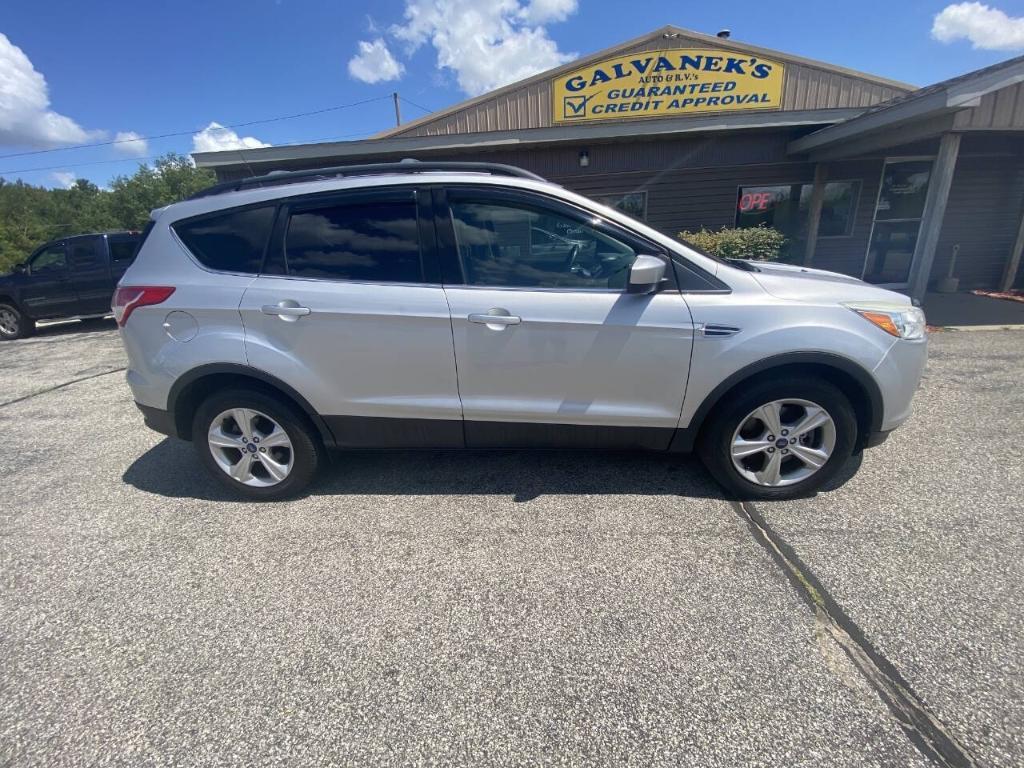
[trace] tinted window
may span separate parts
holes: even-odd
[[[885,165],[881,189],[876,209],[875,220],[920,219],[923,215],[931,169],[931,161],[906,161],[889,163]]]
[[[109,238],[108,241],[111,261],[116,264],[127,265],[133,261],[139,245],[141,241],[139,238]]]
[[[221,271],[255,273],[259,271],[266,243],[273,223],[274,206],[238,209],[179,222],[173,225],[174,230],[198,261],[208,268]]]
[[[637,254],[632,248],[573,218],[541,209],[501,202],[453,202],[451,207],[456,238],[467,284],[500,287],[599,288],[621,289],[625,287],[629,269]]]
[[[619,194],[601,195],[590,196],[596,201],[610,207],[615,208],[640,221],[646,221],[647,195],[646,191],[638,191]]]
[[[84,239],[72,240],[68,243],[68,251],[71,263],[75,269],[88,269],[103,266],[103,255],[101,249],[101,243],[99,238],[88,238]]]
[[[737,207],[736,226],[743,227],[769,226],[780,231],[792,241],[804,240],[807,233],[813,188],[813,184],[794,184],[777,186],[743,187],[739,190]],[[838,181],[825,183],[818,237],[848,236],[852,233],[856,203],[859,193],[859,184],[851,181]]]
[[[287,274],[301,277],[378,282],[423,282],[415,201],[411,199],[406,200],[333,203],[319,207],[295,211],[291,214],[285,241]]]
[[[51,246],[38,254],[32,259],[30,267],[32,273],[44,273],[66,270],[66,261],[65,250],[63,246]]]

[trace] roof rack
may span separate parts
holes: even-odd
[[[351,176],[362,176],[397,173],[461,172],[481,173],[529,179],[539,181],[547,181],[539,175],[511,165],[481,162],[455,161],[422,161],[410,158],[395,162],[362,164],[293,171],[273,171],[263,175],[219,183],[198,192],[187,198],[190,200],[248,189]]]

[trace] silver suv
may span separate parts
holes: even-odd
[[[618,212],[516,168],[489,164],[407,162],[272,174],[218,185],[191,199],[154,212],[138,256],[121,281],[113,304],[130,362],[127,380],[148,426],[195,443],[201,461],[218,480],[245,497],[267,499],[296,494],[311,481],[331,449],[396,448],[630,448],[685,453],[695,448],[716,480],[740,498],[777,499],[808,494],[829,481],[855,452],[878,443],[907,418],[926,358],[925,319],[906,297],[839,274],[800,267],[715,259]]]

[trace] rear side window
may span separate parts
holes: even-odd
[[[88,269],[103,266],[103,257],[100,238],[96,237],[91,237],[70,241],[68,245],[70,260],[75,269]]]
[[[284,243],[287,275],[299,277],[374,282],[423,282],[417,215],[415,200],[411,196],[407,199],[390,200],[339,201],[295,210],[290,215]]]
[[[171,226],[182,241],[199,262],[210,269],[229,272],[252,273],[259,272],[265,248],[273,224],[275,209],[274,205],[253,208],[237,209],[177,222]]]
[[[136,237],[130,238],[108,238],[110,256],[112,263],[126,266],[131,263],[134,259],[142,239]]]

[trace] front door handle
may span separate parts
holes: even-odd
[[[484,324],[488,326],[491,330],[500,330],[507,326],[520,324],[522,321],[520,317],[511,315],[508,311],[500,308],[494,308],[485,313],[473,313],[468,315],[468,320],[473,323]]]
[[[297,321],[301,317],[311,314],[311,309],[307,307],[301,306],[293,300],[284,300],[275,305],[263,305],[261,309],[262,313],[268,315],[275,315],[284,321],[293,322]]]

